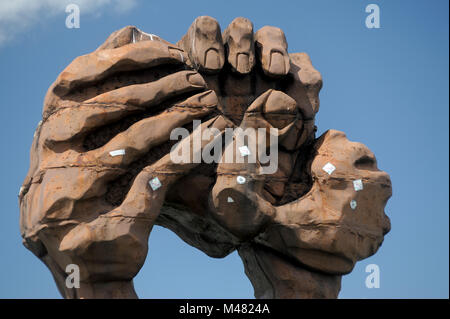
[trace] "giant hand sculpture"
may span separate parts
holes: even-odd
[[[254,34],[252,23],[244,18],[236,18],[222,34],[217,21],[209,17],[198,17],[180,41],[175,46],[155,35],[145,33],[134,27],[127,27],[115,32],[94,52],[77,58],[62,72],[48,91],[44,104],[43,118],[36,131],[31,149],[30,168],[19,195],[21,217],[20,224],[25,246],[44,262],[52,272],[60,292],[66,298],[136,298],[132,280],[145,262],[149,234],[154,224],[170,228],[189,244],[218,259],[237,249],[243,260],[246,272],[254,287],[256,298],[337,298],[342,274],[350,273],[357,261],[369,257],[377,251],[390,227],[384,208],[391,194],[389,175],[377,169],[375,157],[364,145],[348,141],[343,133],[331,130],[316,139],[314,118],[319,108],[318,95],[322,85],[321,77],[305,53],[288,54],[284,33],[278,28],[265,26]],[[240,137],[235,134],[228,141],[222,138],[231,128],[267,130],[262,140],[258,138],[258,150],[244,146],[245,153],[234,152],[231,160],[224,160],[228,150],[242,148]],[[173,153],[183,147],[190,150],[189,159],[200,155],[212,144],[220,146],[219,161],[173,161]],[[249,161],[250,156],[270,147],[277,150],[277,167],[268,173],[260,159]],[[69,288],[65,283],[66,267],[71,264],[79,265],[81,280],[80,288]],[[177,144],[171,135],[176,128],[185,128],[190,134]],[[197,148],[193,147],[197,133],[205,137]],[[193,120],[201,120],[201,125],[193,125]]]

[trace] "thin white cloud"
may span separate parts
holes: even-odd
[[[97,14],[99,9],[106,8],[110,8],[119,13],[131,10],[136,4],[137,0],[0,0],[0,46],[18,34],[27,30],[40,21],[44,21],[57,15],[66,16],[65,9],[68,4],[78,4],[81,16],[85,14]]]

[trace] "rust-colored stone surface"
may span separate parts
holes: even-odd
[[[154,224],[171,229],[186,242],[212,257],[222,258],[236,249],[243,260],[246,273],[254,287],[256,298],[337,298],[340,289],[341,275],[351,272],[356,262],[376,253],[391,225],[383,210],[392,192],[389,176],[378,169],[375,157],[363,144],[350,142],[342,132],[331,130],[316,138],[315,114],[319,111],[319,92],[322,86],[321,76],[306,53],[288,54],[288,46],[283,30],[268,25],[255,32],[252,23],[244,18],[237,18],[222,32],[215,18],[198,17],[179,42],[174,45],[153,34],[148,34],[134,27],[127,27],[115,32],[94,52],[77,58],[63,71],[49,89],[44,102],[43,117],[35,133],[30,154],[30,168],[19,194],[21,231],[25,246],[48,266],[64,298],[136,298],[132,280],[142,267],[148,252],[148,238]],[[237,152],[231,162],[223,159],[227,149],[235,149],[239,139],[223,140],[226,130],[239,127],[244,130],[250,128],[278,129],[264,137],[267,146],[276,146],[278,164],[274,172],[262,173],[260,160],[239,162]],[[191,151],[191,158],[198,156],[214,141],[223,152],[220,163],[203,161],[174,162],[172,156],[174,143],[170,134],[177,128],[186,128],[190,135],[179,143]],[[81,279],[80,288],[67,288],[66,282],[68,264],[79,265]],[[193,147],[196,133],[209,132],[197,148]],[[193,120],[201,120],[201,126],[193,126]]]

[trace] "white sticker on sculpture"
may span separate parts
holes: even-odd
[[[244,157],[249,156],[251,153],[248,147],[244,145],[245,146],[240,146],[239,149],[241,156]]]
[[[37,132],[42,124],[42,120],[40,121],[39,122],[34,133],[33,139],[34,137],[35,139]]]
[[[152,179],[149,183],[151,187],[153,190],[154,191],[155,191],[161,187],[162,185],[159,179],[157,178],[159,177],[156,177]]]
[[[355,180],[354,179],[353,184],[355,191],[358,191],[363,190],[363,184],[361,179],[357,179],[359,180]]]
[[[20,197],[25,188],[23,187],[25,186],[21,186],[19,191],[19,195]]]
[[[322,169],[330,175],[333,173],[336,168],[334,165],[328,162],[328,163],[324,165]]]
[[[244,184],[246,182],[246,178],[242,176],[237,176],[237,180],[236,178],[238,184]]]
[[[355,200],[351,200],[350,205],[351,209],[354,210],[355,210],[357,206],[357,202]]]
[[[125,155],[125,149],[121,149],[112,151],[109,152],[110,156],[114,157],[116,156]]]
[[[227,200],[228,203],[232,203],[235,201],[230,197],[228,197]]]

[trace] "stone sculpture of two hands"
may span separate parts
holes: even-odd
[[[20,224],[25,246],[44,262],[53,274],[59,290],[65,298],[136,298],[132,280],[143,265],[147,255],[149,234],[155,224],[171,229],[189,244],[216,258],[223,257],[237,249],[244,263],[246,273],[254,287],[256,298],[336,298],[340,289],[341,276],[350,272],[357,261],[374,255],[391,225],[383,209],[391,194],[391,184],[388,174],[378,170],[374,155],[362,144],[348,141],[344,133],[331,130],[316,138],[315,115],[319,109],[319,93],[323,81],[305,53],[288,54],[284,33],[278,28],[266,26],[254,33],[252,23],[244,18],[236,18],[222,34],[217,20],[204,16],[196,19],[182,39],[175,46],[155,35],[145,33],[134,27],[127,27],[115,32],[94,52],[76,58],[60,75],[49,89],[44,102],[43,118],[36,131],[31,149],[30,168],[19,195],[21,217]],[[231,161],[223,159],[228,150],[239,149],[240,138],[235,134],[226,142],[226,131],[238,129],[265,129],[264,147],[257,141],[258,150],[244,145],[244,153],[234,152]],[[216,161],[174,161],[173,153],[183,147],[190,150],[189,158],[199,158],[212,143],[222,151]],[[250,162],[251,155],[274,146],[277,154],[275,170],[267,173],[259,159]],[[66,285],[66,266],[73,264],[80,268],[80,288],[71,288]],[[176,128],[183,128],[191,134],[180,141],[170,138]],[[192,147],[199,132],[203,138],[197,148]]]

